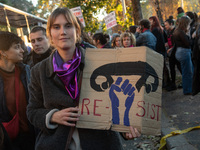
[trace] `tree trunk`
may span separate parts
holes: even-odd
[[[131,0],[132,2],[133,12],[133,16],[135,25],[138,25],[140,20],[144,17],[142,17],[142,12],[140,2],[140,0]]]
[[[157,14],[157,16],[161,24],[165,23],[163,22],[162,13],[161,14],[162,11],[160,7],[159,0],[155,0],[155,7],[156,5],[155,10]]]

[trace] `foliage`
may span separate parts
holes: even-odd
[[[107,4],[108,0],[60,0],[39,0],[38,7],[39,10],[40,8],[40,16],[43,17],[47,18],[49,14],[48,12],[52,12],[55,8],[60,7],[67,7],[71,9],[72,8],[79,6],[81,7],[82,11],[86,26],[85,29],[86,32],[90,31],[94,33],[95,31],[99,29],[99,24],[97,18],[94,17],[94,15],[98,14],[101,8],[102,9],[104,6],[106,2]],[[41,16],[42,15],[44,16]]]
[[[177,8],[181,6],[181,0],[160,0],[160,5],[161,11],[163,18],[163,20],[165,20],[170,16],[172,15],[175,18],[173,19],[177,19]],[[155,0],[147,0],[142,2],[141,1],[141,5],[143,13],[143,18],[148,18],[153,15],[157,15],[155,9],[156,9]],[[188,1],[184,0],[183,3],[183,8],[185,12],[190,11],[198,13],[200,8],[199,1],[197,0],[192,0]]]
[[[33,4],[33,3],[26,0],[0,0],[1,3],[11,6],[15,8],[19,9],[28,13],[32,13],[33,15],[33,13],[36,9]]]
[[[123,19],[123,11],[122,4],[121,0],[38,0],[38,15],[43,18],[47,18],[48,16],[55,8],[65,6],[69,8],[73,8],[79,6],[81,7],[84,18],[86,25],[85,31],[87,32],[91,31],[93,33],[97,30],[98,30],[100,26],[103,28],[103,31],[106,32],[106,28],[104,22],[100,24],[98,20],[95,16],[96,15],[103,9],[106,13],[110,13],[111,11],[115,11],[116,15],[117,22],[120,27],[120,31],[121,30],[125,31],[130,25],[134,25],[133,17],[132,12],[134,11],[132,6],[131,5],[131,0],[125,0],[126,2],[126,8],[127,12],[126,15],[126,19]],[[166,20],[171,14],[176,20],[177,13],[176,9],[180,6],[180,0],[157,0],[159,3],[160,11],[164,20]],[[149,19],[148,18],[153,15],[157,15],[156,10],[159,6],[155,4],[156,0],[144,0],[140,0],[140,2],[142,9],[143,18]],[[185,12],[188,11],[193,11],[198,12],[198,11],[200,7],[198,0],[192,0],[188,1],[184,0],[184,8]],[[8,0],[6,1],[10,1],[12,0]]]
[[[126,3],[126,15],[125,13],[126,18],[123,17],[123,7],[121,1],[122,0],[110,0],[109,2],[110,4],[106,6],[105,10],[108,14],[113,11],[115,11],[116,17],[117,22],[119,26],[120,26],[122,31],[128,30],[129,26],[134,25],[134,23],[132,15],[132,10],[133,12],[131,5],[131,3]],[[104,32],[106,29],[105,24],[104,26]]]

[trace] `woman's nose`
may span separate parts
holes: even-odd
[[[61,34],[66,34],[66,31],[64,27],[61,27],[61,31],[60,29]]]
[[[20,48],[20,52],[24,53],[24,49]]]

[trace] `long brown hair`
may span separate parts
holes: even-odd
[[[191,21],[191,19],[187,16],[182,16],[180,19],[178,24],[176,30],[179,29],[185,32],[187,32],[188,29],[187,28]]]
[[[111,45],[114,49],[116,46],[116,40],[118,36],[120,39],[120,35],[118,34],[116,35],[112,38],[111,44],[112,43]]]
[[[157,16],[152,16],[148,19],[150,20],[153,20],[153,23],[155,24],[151,25],[150,29],[151,31],[155,28],[156,28],[162,33],[163,33],[163,29],[159,21]]]

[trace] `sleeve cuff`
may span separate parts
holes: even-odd
[[[56,111],[60,111],[58,109],[54,109],[52,110],[48,113],[46,115],[45,123],[47,128],[50,129],[54,129],[58,127],[58,124],[54,124],[50,123],[51,118],[54,112],[55,114]]]

